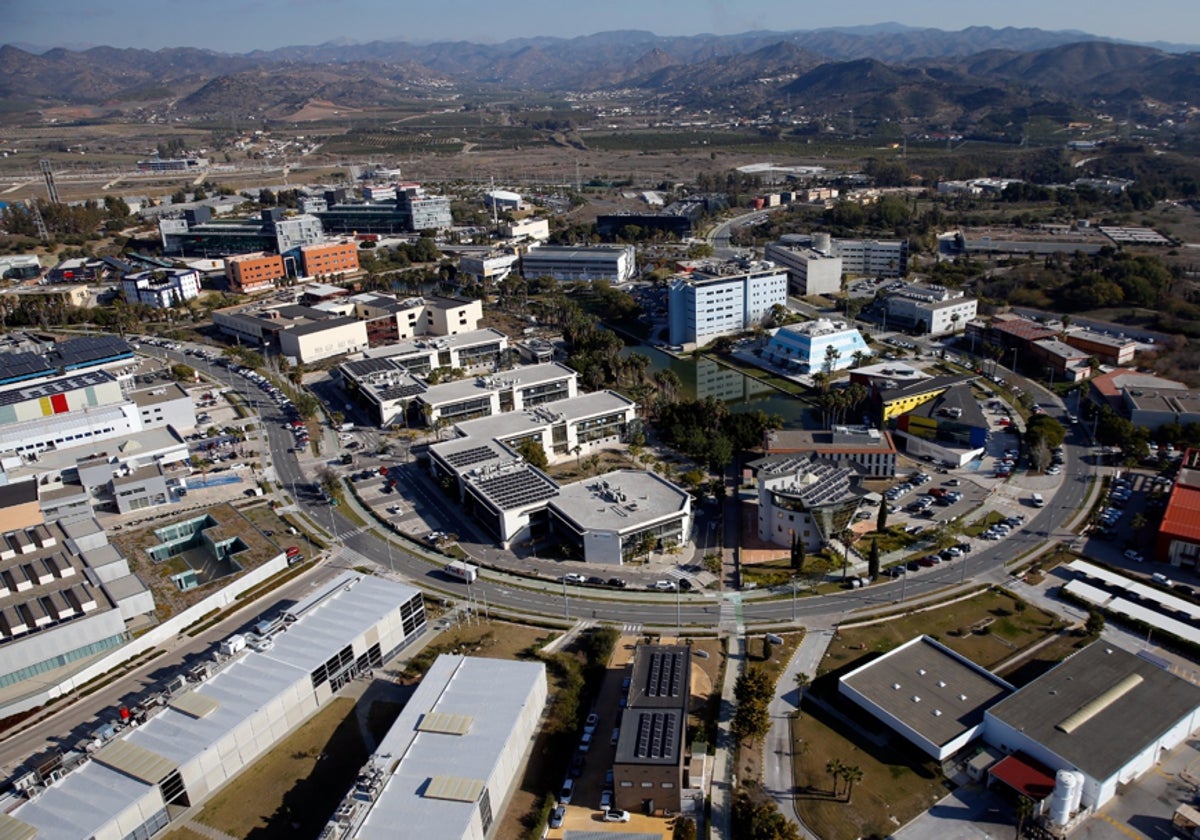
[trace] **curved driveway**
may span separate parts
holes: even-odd
[[[477,603],[503,611],[546,619],[609,621],[627,625],[716,628],[723,616],[729,624],[787,624],[794,619],[801,624],[815,616],[845,615],[923,596],[970,579],[995,579],[1007,563],[1053,538],[1066,538],[1069,534],[1061,530],[1085,498],[1093,468],[1087,461],[1088,449],[1080,427],[1068,425],[1067,456],[1062,483],[1045,508],[1011,536],[956,560],[897,580],[818,597],[778,598],[766,593],[725,593],[655,594],[647,592],[603,592],[512,575],[485,573],[470,591]],[[297,492],[296,505],[320,527],[336,527],[340,543],[383,567],[391,567],[424,588],[465,599],[467,586],[452,581],[439,573],[435,557],[393,539],[390,553],[384,540],[371,529],[365,530],[322,501],[290,450],[292,439],[281,427],[284,417],[254,384],[227,369],[176,352],[165,351],[172,360],[185,362],[240,392],[260,412],[268,437],[277,482]],[[1065,423],[1066,411],[1059,400],[1043,395],[1043,405]]]

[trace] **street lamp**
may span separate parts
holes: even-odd
[[[567,592],[567,586],[565,577],[562,578],[562,588],[564,604],[564,618],[569,620],[569,604]]]
[[[796,621],[796,599],[797,579],[795,575],[791,575],[791,619],[794,624]]]

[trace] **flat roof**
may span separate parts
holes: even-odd
[[[138,407],[149,406],[189,398],[189,392],[178,383],[170,383],[165,385],[157,385],[153,387],[130,392],[129,397]]]
[[[853,689],[879,708],[936,745],[944,745],[982,722],[985,710],[1012,693],[1012,686],[974,663],[923,634],[843,676],[841,682]]]
[[[922,404],[911,410],[912,415],[937,418],[944,411],[959,411],[959,417],[944,417],[947,421],[960,423],[967,426],[988,429],[988,423],[979,402],[967,385],[953,385],[931,400]]]
[[[1073,655],[1042,676],[988,710],[987,715],[1023,733],[1027,737],[1096,780],[1105,781],[1186,716],[1200,707],[1200,689],[1148,661],[1099,640]]]
[[[81,768],[58,780],[34,799],[25,802],[12,812],[11,816],[36,829],[38,840],[77,840],[84,837],[91,837],[136,802],[153,793],[154,789],[142,781],[96,761],[89,761]],[[156,807],[161,807],[161,798],[155,796]]]
[[[485,469],[482,475],[470,477],[469,484],[479,495],[501,511],[517,510],[539,504],[555,497],[559,492],[558,485],[543,473],[530,465],[522,463],[516,466],[498,465],[494,468]]]
[[[297,685],[311,691],[310,673],[343,647],[369,630],[418,592],[414,587],[348,571],[329,583],[322,591],[332,593],[303,614],[282,633],[275,635],[271,649],[260,652],[251,650],[192,690],[217,704],[215,710],[200,719],[171,706],[121,737],[185,766],[242,724],[246,718],[280,699]]]
[[[893,451],[895,447],[887,431],[866,427],[836,426],[832,429],[791,429],[769,430],[766,434],[765,450],[769,452],[808,451],[850,452],[857,451]],[[772,466],[775,462],[764,458],[756,463],[764,466]]]
[[[46,398],[92,387],[118,382],[113,375],[102,369],[76,373],[56,379],[15,386],[0,392],[0,405],[11,405],[36,399]]]
[[[641,645],[635,651],[630,686],[614,761],[620,764],[678,764],[685,750],[686,722],[690,702],[691,648],[683,645]]]
[[[486,328],[445,336],[427,336],[364,350],[358,358],[362,359],[381,358],[419,354],[426,355],[438,349],[460,349],[500,341],[508,342],[506,334],[493,328]]]
[[[445,404],[510,388],[518,389],[547,382],[576,377],[575,371],[557,362],[519,367],[496,374],[484,376],[470,377],[465,379],[432,386],[418,398],[431,405]]]
[[[622,532],[643,527],[669,516],[685,512],[690,504],[690,498],[688,493],[656,473],[640,470],[618,470],[602,476],[560,487],[558,496],[550,503],[553,508],[584,531],[611,530]]]
[[[498,772],[512,772],[499,766],[507,751],[509,739],[523,717],[530,714],[529,704],[544,696],[545,667],[542,663],[467,657],[443,654],[437,658],[378,747],[373,760],[386,773],[384,786],[355,838],[390,838],[396,836],[397,826],[403,826],[405,835],[430,840],[458,840],[465,835],[478,807],[477,801],[483,787]],[[452,716],[469,724],[454,731],[432,731],[421,723],[434,716]],[[503,803],[492,800],[492,809],[499,809]]]

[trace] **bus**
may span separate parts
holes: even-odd
[[[465,582],[469,584],[475,582],[478,577],[478,567],[460,560],[456,560],[451,562],[444,567],[444,571],[450,576]]]

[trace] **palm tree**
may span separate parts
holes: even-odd
[[[840,759],[835,757],[828,760],[825,766],[825,771],[830,774],[833,780],[833,795],[836,796],[838,789],[838,779],[843,767],[843,764]]]
[[[801,700],[806,689],[811,684],[811,679],[810,675],[804,672],[797,672],[794,679],[799,693],[798,702]]]
[[[577,461],[577,468],[579,472],[582,472],[581,454],[582,450],[580,445],[576,444],[572,449],[572,453],[576,455]]]
[[[1026,822],[1036,814],[1036,806],[1033,800],[1026,796],[1020,796],[1017,802],[1016,807],[1017,822],[1015,836],[1019,840]]]
[[[856,765],[842,766],[839,774],[843,780],[847,783],[846,792],[846,802],[850,804],[854,784],[863,778],[863,772],[859,766]]]

